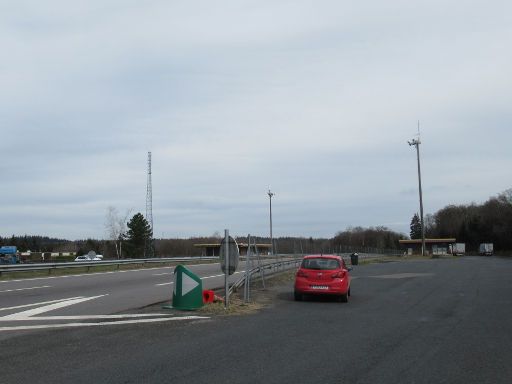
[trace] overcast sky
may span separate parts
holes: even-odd
[[[416,137],[418,119],[421,131],[421,160],[425,213],[433,213],[449,204],[481,203],[511,186],[512,152],[512,3],[504,1],[264,1],[141,1],[129,0],[47,1],[0,0],[0,236],[30,234],[72,239],[106,238],[105,219],[109,205],[123,213],[146,212],[147,151],[152,151],[154,237],[208,236],[228,228],[234,235],[269,235],[269,185],[272,191],[274,236],[332,236],[350,226],[385,226],[408,235],[411,216],[419,210],[416,153],[406,142]]]

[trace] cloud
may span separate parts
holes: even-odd
[[[0,3],[0,43],[7,54],[0,64],[0,121],[3,157],[0,170],[9,183],[0,186],[0,210],[9,224],[0,234],[31,233],[73,238],[102,237],[106,206],[145,212],[147,150],[153,153],[153,189],[155,233],[180,236],[208,235],[225,227],[256,235],[267,233],[268,185],[276,192],[276,235],[329,236],[349,225],[387,225],[406,233],[412,214],[418,210],[415,151],[405,143],[417,134],[416,125],[420,119],[422,166],[426,212],[434,212],[449,203],[481,201],[509,187],[506,183],[511,162],[508,145],[511,139],[509,102],[511,98],[510,5],[499,2],[472,1],[462,8],[456,1],[385,2],[350,3],[301,1],[283,2],[226,1],[220,5],[205,1],[176,2],[94,1],[69,3],[55,0],[43,4],[30,1]]]

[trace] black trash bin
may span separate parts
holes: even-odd
[[[358,254],[356,253],[352,253],[350,257],[351,259],[351,264],[354,265],[358,265]]]

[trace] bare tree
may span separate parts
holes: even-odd
[[[115,246],[117,258],[120,259],[122,256],[122,245],[123,235],[125,234],[126,230],[127,221],[132,209],[127,210],[125,215],[121,216],[116,208],[110,205],[107,209],[106,220],[105,225],[109,239],[113,241]]]
[[[509,188],[498,195],[498,199],[503,202],[505,203],[512,204],[512,188]]]
[[[432,214],[426,214],[425,217],[425,230],[426,236],[431,237],[435,236],[436,227],[435,216]]]

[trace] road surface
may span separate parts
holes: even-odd
[[[352,293],[349,303],[345,304],[330,300],[315,299],[302,302],[293,301],[292,285],[288,284],[275,291],[273,305],[253,315],[212,317],[179,322],[142,323],[100,327],[86,327],[18,332],[0,341],[3,356],[0,383],[36,382],[41,383],[69,382],[78,383],[104,382],[118,383],[286,383],[511,383],[512,376],[512,260],[494,257],[465,257],[463,258],[386,263],[355,267],[353,272]]]

